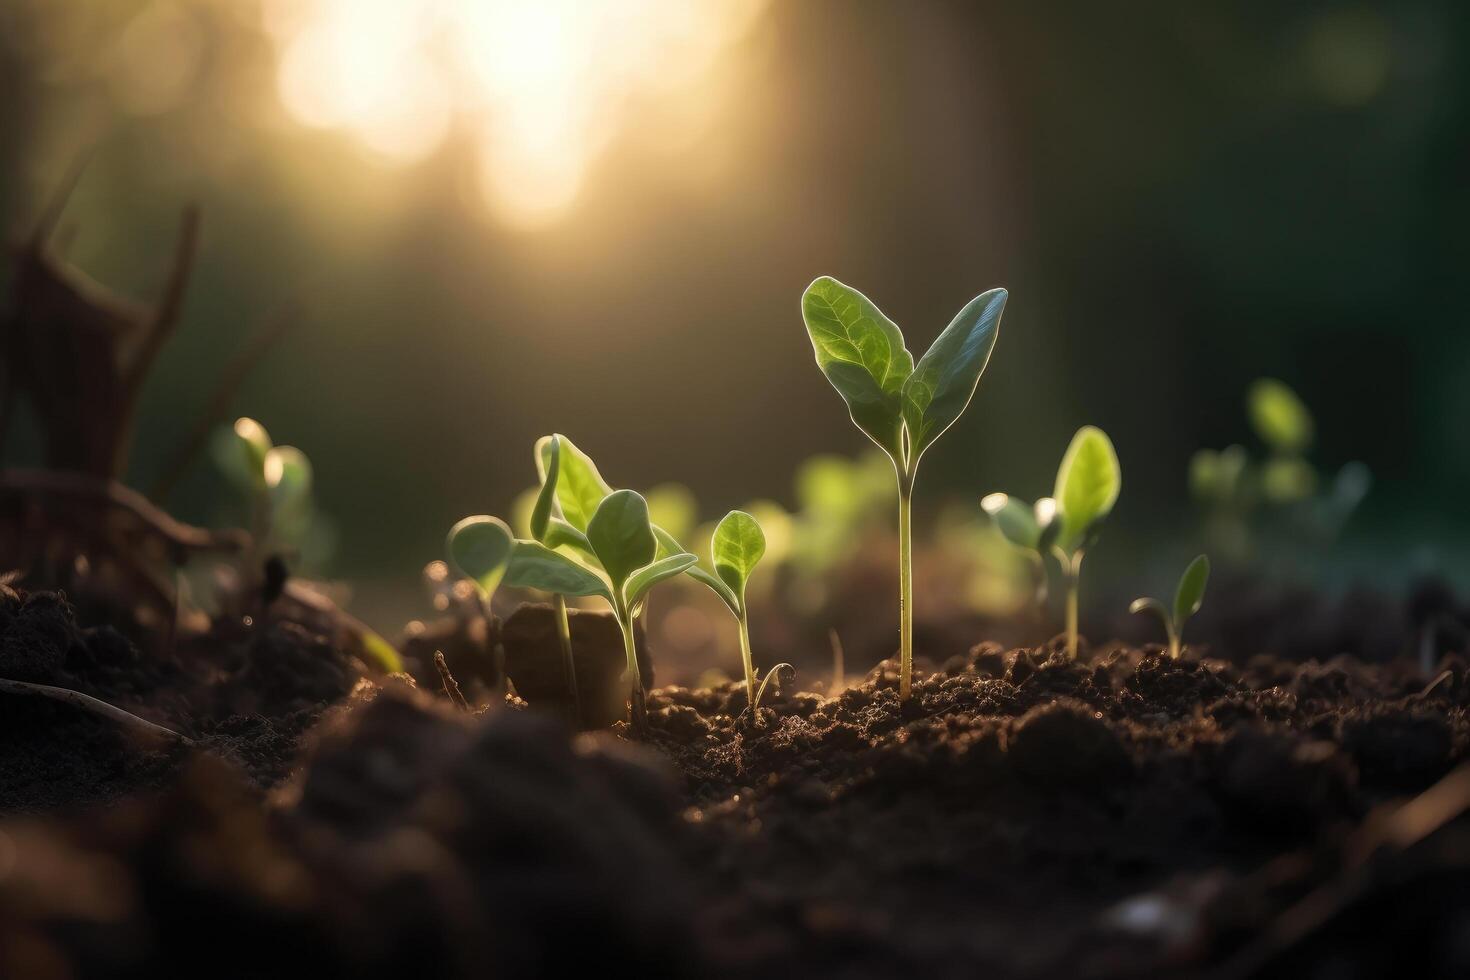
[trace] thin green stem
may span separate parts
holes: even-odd
[[[913,647],[913,620],[912,545],[911,522],[913,480],[911,476],[899,479],[899,534],[900,570],[900,700],[907,700],[911,695]]]
[[[754,667],[748,627],[748,618],[743,608],[738,617],[739,637],[744,673],[748,694],[748,704],[751,709],[753,718],[755,718],[756,694],[756,677]]]
[[[1066,608],[1067,653],[1069,659],[1076,660],[1078,655],[1078,641],[1079,629],[1078,625],[1079,593],[1081,555],[1077,554],[1064,564],[1067,591]]]
[[[559,593],[554,595],[553,600],[558,637],[563,657],[566,679],[572,702],[574,727],[581,727],[582,714],[570,633],[569,617],[565,597]]]
[[[1180,659],[1182,651],[1181,637],[1179,631],[1172,622],[1166,622],[1166,627],[1169,644],[1169,652],[1171,659],[1176,660]]]
[[[635,635],[631,617],[624,610],[616,609],[617,617],[622,631],[627,661],[627,673],[630,684],[630,721],[635,729],[642,730],[646,728],[647,722],[646,704],[638,662]]]

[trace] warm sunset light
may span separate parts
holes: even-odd
[[[559,216],[573,203],[590,165],[640,100],[697,99],[696,89],[724,50],[746,33],[765,0],[581,2],[577,0],[405,0],[395,3],[354,0],[264,0],[264,24],[279,49],[278,90],[292,117],[309,126],[346,131],[390,164],[410,164],[432,154],[456,126],[468,132],[477,148],[479,192],[500,217],[517,224],[539,224]]]

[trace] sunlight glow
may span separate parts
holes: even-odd
[[[592,163],[642,100],[698,98],[697,85],[709,75],[723,51],[746,34],[767,0],[262,0],[263,23],[279,51],[278,94],[290,115],[307,126],[347,132],[390,165],[407,165],[433,154],[455,130],[465,133],[476,150],[479,192],[500,217],[514,224],[535,225],[555,219],[573,205]]]

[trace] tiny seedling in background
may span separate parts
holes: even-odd
[[[759,725],[759,705],[768,684],[782,669],[795,670],[790,664],[780,664],[768,671],[766,677],[757,684],[758,676],[754,666],[749,634],[746,588],[755,566],[765,554],[766,540],[760,525],[752,515],[736,510],[729,513],[717,525],[711,539],[711,557],[717,575],[712,577],[706,572],[695,577],[707,584],[727,605],[738,621],[739,640],[749,707],[753,723]]]
[[[1046,547],[1043,541],[1043,529],[1034,507],[1015,497],[997,492],[982,498],[981,506],[1008,542],[1026,552],[1031,560],[1033,580],[1033,602],[1038,610],[1044,611],[1048,597],[1047,575],[1045,561]],[[1053,513],[1048,503],[1048,517]]]
[[[311,532],[316,515],[313,497],[313,471],[309,460],[301,450],[291,446],[276,446],[263,426],[254,419],[242,417],[234,424],[232,437],[225,445],[228,449],[217,454],[227,478],[241,487],[247,498],[253,549],[248,559],[252,571],[265,556],[280,553],[299,555]]]
[[[972,398],[993,349],[1008,293],[1005,289],[991,289],[965,306],[916,365],[900,330],[865,295],[829,277],[819,277],[807,288],[802,299],[802,312],[819,368],[846,402],[853,423],[890,457],[897,478],[899,497],[900,597],[900,698],[908,699],[912,681],[912,557],[911,524],[912,497],[918,466],[924,452],[958,419]]]
[[[491,603],[495,593],[506,574],[515,544],[515,540],[508,526],[498,518],[485,515],[477,515],[466,518],[455,524],[447,535],[446,548],[450,564],[474,586],[480,612],[485,622],[487,644],[490,638]],[[493,661],[495,682],[504,685],[504,651],[497,645],[487,651]]]
[[[1080,569],[1086,553],[1096,541],[1103,522],[1111,512],[1121,490],[1121,470],[1114,447],[1105,432],[1093,426],[1083,426],[1074,436],[1059,467],[1053,498],[1043,498],[1037,505],[1042,540],[1058,558],[1066,583],[1066,623],[1068,656],[1075,659],[1078,645],[1078,614]]]
[[[1170,657],[1176,659],[1180,658],[1182,647],[1182,634],[1185,623],[1201,608],[1210,572],[1210,564],[1207,556],[1199,555],[1187,567],[1177,586],[1172,609],[1160,600],[1148,597],[1136,599],[1130,606],[1130,613],[1151,612],[1158,616],[1166,631]]]

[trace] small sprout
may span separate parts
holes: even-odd
[[[1111,512],[1121,490],[1121,470],[1113,444],[1102,430],[1093,426],[1083,426],[1075,435],[1064,456],[1058,471],[1052,504],[1038,508],[1038,515],[1047,514],[1053,518],[1044,522],[1043,539],[1048,541],[1062,568],[1067,584],[1067,648],[1069,657],[1076,659],[1078,639],[1078,600],[1080,569],[1085,554],[1097,539],[1102,523]]]
[[[709,586],[725,603],[737,619],[740,646],[749,707],[754,724],[760,725],[758,707],[766,685],[779,669],[791,667],[786,663],[772,669],[758,688],[750,642],[746,590],[752,571],[766,552],[766,538],[760,525],[753,516],[743,511],[735,510],[727,514],[716,527],[711,537],[711,558],[717,575],[711,577],[702,569],[690,568],[691,574]]]
[[[1274,454],[1285,456],[1296,456],[1306,452],[1314,438],[1314,423],[1310,412],[1291,388],[1275,378],[1261,378],[1252,384],[1247,393],[1248,414],[1257,434]]]
[[[1007,541],[1028,553],[1032,563],[1034,586],[1033,600],[1038,610],[1044,610],[1048,595],[1045,561],[1047,546],[1043,542],[1043,523],[1038,516],[1035,507],[1026,505],[1023,501],[1004,493],[992,493],[981,499],[981,507],[990,517]],[[1046,524],[1051,525],[1054,514],[1054,501],[1043,497],[1046,502]]]
[[[682,551],[658,558],[659,542],[650,523],[645,498],[631,490],[617,490],[603,497],[587,519],[584,540],[600,572],[537,541],[516,541],[505,583],[570,596],[602,596],[610,605],[623,635],[630,688],[631,719],[640,729],[646,725],[645,699],[636,650],[634,624],[650,589],[658,583],[681,573],[698,561],[694,555]]]
[[[252,550],[246,557],[247,567],[254,570],[266,556],[277,554],[299,557],[314,544],[320,547],[323,533],[330,531],[318,518],[313,495],[313,471],[309,459],[301,450],[291,446],[276,446],[263,426],[254,419],[243,417],[234,422],[233,432],[225,432],[215,451],[218,463],[227,478],[241,488],[248,502]]]
[[[1201,608],[1210,572],[1210,564],[1207,555],[1199,555],[1187,567],[1178,584],[1172,610],[1160,600],[1148,597],[1136,599],[1130,606],[1130,613],[1149,611],[1157,615],[1163,624],[1168,638],[1170,658],[1177,659],[1181,656],[1182,634],[1185,622]]]
[[[890,457],[898,483],[900,570],[900,698],[909,698],[912,680],[912,573],[911,504],[917,469],[924,452],[960,417],[972,398],[993,349],[1008,294],[1005,289],[991,289],[966,305],[916,364],[898,327],[860,292],[829,277],[819,277],[807,288],[802,299],[802,312],[819,368],[846,402],[852,422]]]

